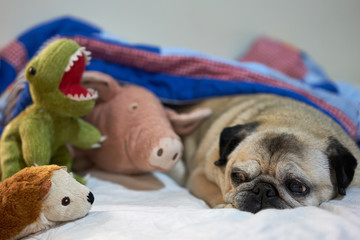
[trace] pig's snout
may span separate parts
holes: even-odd
[[[180,140],[172,138],[166,137],[165,138],[161,138],[157,146],[154,147],[152,151],[150,156],[149,161],[152,166],[161,168],[162,169],[167,170],[174,166],[177,161],[181,158],[183,148],[182,143]]]

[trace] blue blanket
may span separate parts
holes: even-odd
[[[343,127],[356,142],[360,143],[360,97],[346,97],[349,96],[360,96],[360,92],[354,87],[330,81],[326,75],[304,52],[297,50],[304,74],[287,74],[273,66],[269,66],[260,61],[240,61],[223,59],[188,50],[167,48],[155,46],[130,44],[114,37],[103,30],[87,22],[71,17],[64,17],[41,24],[30,29],[0,50],[0,89],[3,104],[7,104],[9,94],[15,87],[15,80],[28,61],[37,53],[46,42],[59,37],[71,38],[92,52],[93,59],[86,70],[97,70],[111,75],[116,79],[123,82],[141,85],[155,93],[164,103],[181,105],[190,103],[211,97],[238,94],[271,93],[289,97],[306,103],[318,109],[328,115]],[[13,118],[32,102],[26,83],[20,81],[23,86],[11,112],[3,112],[2,120],[9,115]],[[276,63],[280,58],[271,61]],[[1,128],[5,127],[3,122]]]

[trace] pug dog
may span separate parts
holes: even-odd
[[[267,94],[256,94],[219,98],[207,100],[192,107],[198,108],[202,107],[212,109],[213,114],[207,119],[191,134],[183,138],[185,150],[184,157],[187,173],[186,185],[192,194],[203,200],[211,207],[231,207],[254,213],[267,208],[285,209],[303,206],[317,206],[340,195],[345,195],[347,187],[360,187],[358,162],[360,158],[359,148],[343,129],[332,119],[318,110],[301,102],[284,97]]]

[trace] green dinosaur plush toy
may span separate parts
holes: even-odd
[[[30,92],[34,103],[9,123],[3,131],[0,144],[0,176],[2,181],[28,166],[54,164],[66,166],[71,170],[72,158],[66,146],[68,144],[85,149],[99,147],[102,140],[101,134],[96,128],[82,120],[79,117],[91,112],[98,94],[93,89],[86,89],[80,85],[81,77],[89,60],[89,52],[72,40],[66,39],[58,39],[50,44],[27,64],[25,76],[29,84]],[[76,177],[80,182],[82,178]]]

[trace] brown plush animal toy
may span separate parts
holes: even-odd
[[[66,171],[66,167],[62,167],[55,165],[46,165],[37,167],[28,167],[23,169],[11,177],[3,181],[0,185],[0,240],[14,239],[18,239],[33,233],[50,228],[60,222],[69,221],[83,217],[88,213],[94,200],[94,197],[87,187],[79,183]]]
[[[101,148],[81,151],[80,155],[78,150],[77,153],[78,158],[83,153],[86,159],[90,160],[98,167],[106,171],[117,173],[133,174],[154,171],[166,171],[173,167],[178,160],[182,157],[183,146],[179,136],[176,134],[187,134],[197,127],[200,122],[211,114],[211,110],[207,108],[194,110],[192,113],[179,114],[171,110],[164,107],[156,96],[145,88],[133,85],[121,86],[110,76],[106,74],[94,71],[84,72],[82,79],[82,85],[87,88],[97,89],[99,97],[94,108],[91,113],[85,116],[85,120],[97,127],[106,138]]]

